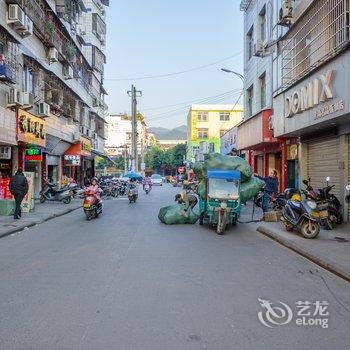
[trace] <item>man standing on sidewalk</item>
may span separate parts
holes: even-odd
[[[16,173],[12,178],[9,184],[9,188],[11,193],[14,197],[15,201],[15,206],[14,219],[19,219],[21,216],[21,203],[25,195],[27,194],[28,190],[28,182],[21,168],[19,168]]]
[[[268,211],[270,197],[272,196],[276,196],[278,192],[278,182],[277,171],[273,169],[268,177],[262,177],[257,174],[254,175],[259,178],[264,181],[265,181],[264,194],[262,200],[262,208],[264,213]]]

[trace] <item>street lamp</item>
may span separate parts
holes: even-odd
[[[240,78],[243,84],[244,84],[244,77],[243,75],[239,73],[225,68],[221,68],[222,71],[226,73],[230,73],[235,75]]]

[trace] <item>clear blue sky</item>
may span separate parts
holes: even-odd
[[[241,81],[233,75],[221,72],[219,68],[224,67],[241,72],[243,68],[243,19],[238,0],[132,0],[112,0],[107,15],[107,62],[105,74],[105,86],[109,94],[106,99],[110,112],[130,112],[130,100],[126,92],[133,82],[144,94],[139,100],[138,109],[146,116],[147,124],[151,126],[175,127],[186,123],[187,105],[176,106],[157,110],[145,110],[152,108],[186,102],[220,94],[232,90],[241,88]],[[199,70],[166,78],[130,81],[113,81],[108,79],[131,78],[158,75],[182,71],[214,62],[233,55],[237,56],[224,62]],[[238,97],[232,93],[223,103],[234,103]]]

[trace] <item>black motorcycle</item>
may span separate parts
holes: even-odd
[[[137,186],[130,186],[128,190],[128,195],[129,203],[136,203],[136,201],[138,197],[138,191],[136,187]]]
[[[303,192],[308,200],[309,199],[316,201],[318,210],[320,211],[320,218],[322,226],[328,229],[333,229],[336,224],[341,224],[343,221],[343,215],[342,206],[339,200],[334,194],[330,193],[334,186],[335,185],[329,185],[328,183],[330,179],[327,177],[326,181],[328,186],[318,189],[314,189],[311,185],[311,179],[303,180],[303,184],[307,187]]]
[[[72,192],[67,188],[64,188],[58,189],[55,184],[51,183],[47,181],[45,186],[40,192],[40,203],[44,203],[46,201],[56,201],[61,202],[61,201],[66,204],[70,204],[72,196]]]
[[[314,238],[319,234],[320,230],[319,217],[319,213],[317,209],[317,205],[315,201],[307,200],[301,200],[301,195],[299,194],[297,199],[295,199],[294,195],[289,199],[287,201],[282,211],[282,220],[287,231],[291,231],[296,228],[304,237],[309,239]]]

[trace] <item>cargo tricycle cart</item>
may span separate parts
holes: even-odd
[[[237,223],[241,210],[240,195],[240,172],[235,170],[224,170],[208,169],[206,175],[206,192],[205,196],[200,198],[199,206],[200,208],[200,225],[203,225],[205,221],[210,225],[216,227],[217,233],[219,234],[223,234],[226,228]]]

